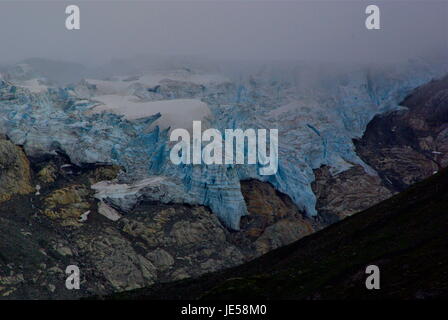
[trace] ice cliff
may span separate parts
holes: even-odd
[[[278,190],[289,195],[298,206],[310,216],[316,215],[315,204],[316,200],[310,186],[314,178],[313,170],[325,164],[331,166],[334,173],[344,171],[354,164],[361,164],[371,175],[376,173],[360,160],[355,152],[352,139],[361,137],[369,121],[377,114],[397,109],[401,100],[414,88],[444,74],[446,66],[410,61],[405,64],[394,67],[323,71],[319,68],[301,67],[291,68],[283,73],[265,70],[250,76],[229,77],[196,73],[190,70],[175,71],[162,74],[140,75],[99,80],[88,79],[66,87],[51,86],[45,80],[25,75],[3,74],[0,80],[0,132],[7,135],[14,143],[23,146],[28,155],[35,156],[60,152],[68,155],[73,163],[80,165],[91,163],[110,163],[122,166],[124,171],[115,185],[109,183],[96,185],[98,198],[126,212],[141,199],[166,201],[208,205],[226,226],[238,230],[240,217],[248,213],[240,189],[240,180],[253,178],[269,182]],[[273,176],[259,176],[256,165],[173,165],[169,159],[168,132],[177,126],[184,126],[192,120],[203,120],[209,126],[220,130],[236,128],[279,129],[279,170]]]

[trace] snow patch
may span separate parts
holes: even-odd
[[[88,113],[97,113],[108,112],[124,116],[127,120],[135,120],[152,116],[160,112],[161,116],[155,123],[163,129],[169,127],[173,129],[178,128],[190,129],[194,120],[201,120],[210,115],[210,110],[207,104],[197,99],[180,99],[140,102],[136,97],[130,96],[103,95],[94,98],[101,103],[93,108]]]

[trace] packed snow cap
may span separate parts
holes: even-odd
[[[380,69],[360,68],[355,70],[318,72],[311,67],[299,66],[280,72],[265,68],[262,72],[236,76],[202,73],[187,69],[141,75],[131,75],[101,79],[88,79],[61,88],[32,73],[27,65],[20,65],[12,72],[2,74],[0,81],[0,130],[15,143],[23,146],[28,155],[35,156],[60,152],[69,156],[72,162],[78,165],[96,163],[121,165],[124,169],[118,181],[100,183],[94,187],[101,202],[112,204],[123,212],[131,210],[139,201],[148,200],[207,205],[228,228],[239,230],[240,217],[248,213],[240,187],[240,180],[257,179],[271,183],[276,189],[290,196],[298,207],[311,216],[318,214],[315,209],[316,198],[311,189],[314,178],[313,170],[323,165],[331,166],[334,173],[346,170],[355,164],[361,164],[370,174],[375,174],[355,153],[352,139],[361,137],[368,123],[375,115],[400,108],[399,103],[411,90],[433,78],[441,76],[447,68],[413,61],[401,66]],[[231,129],[279,129],[278,172],[274,175],[260,176],[257,165],[174,165],[169,158],[170,147],[169,132],[176,128],[190,129],[194,120],[201,120],[206,126],[220,130]]]

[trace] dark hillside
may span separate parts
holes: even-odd
[[[448,174],[446,169],[437,174],[409,188],[405,191],[377,205],[290,245],[273,251],[247,264],[221,272],[209,274],[196,279],[190,279],[114,295],[107,298],[122,299],[310,299],[406,299],[439,298],[448,296]],[[366,290],[365,285],[365,267],[371,264],[377,264],[381,271],[381,290]]]

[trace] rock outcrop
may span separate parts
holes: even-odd
[[[360,158],[374,170],[376,174],[368,173],[362,166],[354,165],[349,169],[337,174],[330,174],[330,167],[324,166],[314,171],[316,178],[312,185],[317,198],[317,209],[320,214],[331,213],[337,214],[341,218],[368,208],[398,192],[405,190],[409,186],[430,176],[447,166],[448,162],[448,77],[440,80],[433,81],[416,89],[401,103],[403,109],[376,116],[369,124],[362,138],[355,140],[356,151]]]
[[[329,169],[326,165],[314,171],[316,178],[312,185],[315,194],[317,199],[317,209],[320,215],[331,214],[337,215],[341,219],[368,208],[379,202],[388,198],[393,195],[392,191],[385,187],[382,181],[377,175],[373,175],[366,173],[363,167],[356,165],[351,168],[341,173],[334,175],[331,174]]]
[[[0,203],[10,199],[15,194],[27,194],[34,191],[34,189],[31,184],[30,166],[27,158],[22,149],[6,139],[0,139]]]
[[[357,151],[361,158],[378,172],[383,181],[391,190],[400,191],[415,183],[433,174],[448,164],[448,78],[431,82],[413,91],[402,103],[406,109],[378,116],[370,122],[361,140],[355,142]]]
[[[247,180],[241,182],[241,187],[247,206],[249,214],[242,218],[241,227],[241,231],[234,237],[245,240],[243,247],[250,248],[255,251],[250,255],[255,257],[282,246],[286,245],[314,232],[317,228],[313,220],[309,218],[302,212],[297,207],[291,199],[286,195],[276,191],[274,187],[268,183],[255,180]]]
[[[64,226],[80,226],[81,224],[80,220],[82,215],[83,214],[91,209],[91,205],[89,202],[89,195],[92,192],[83,185],[71,185],[71,186],[55,190],[44,199],[44,207],[43,214],[51,219],[56,220]]]

